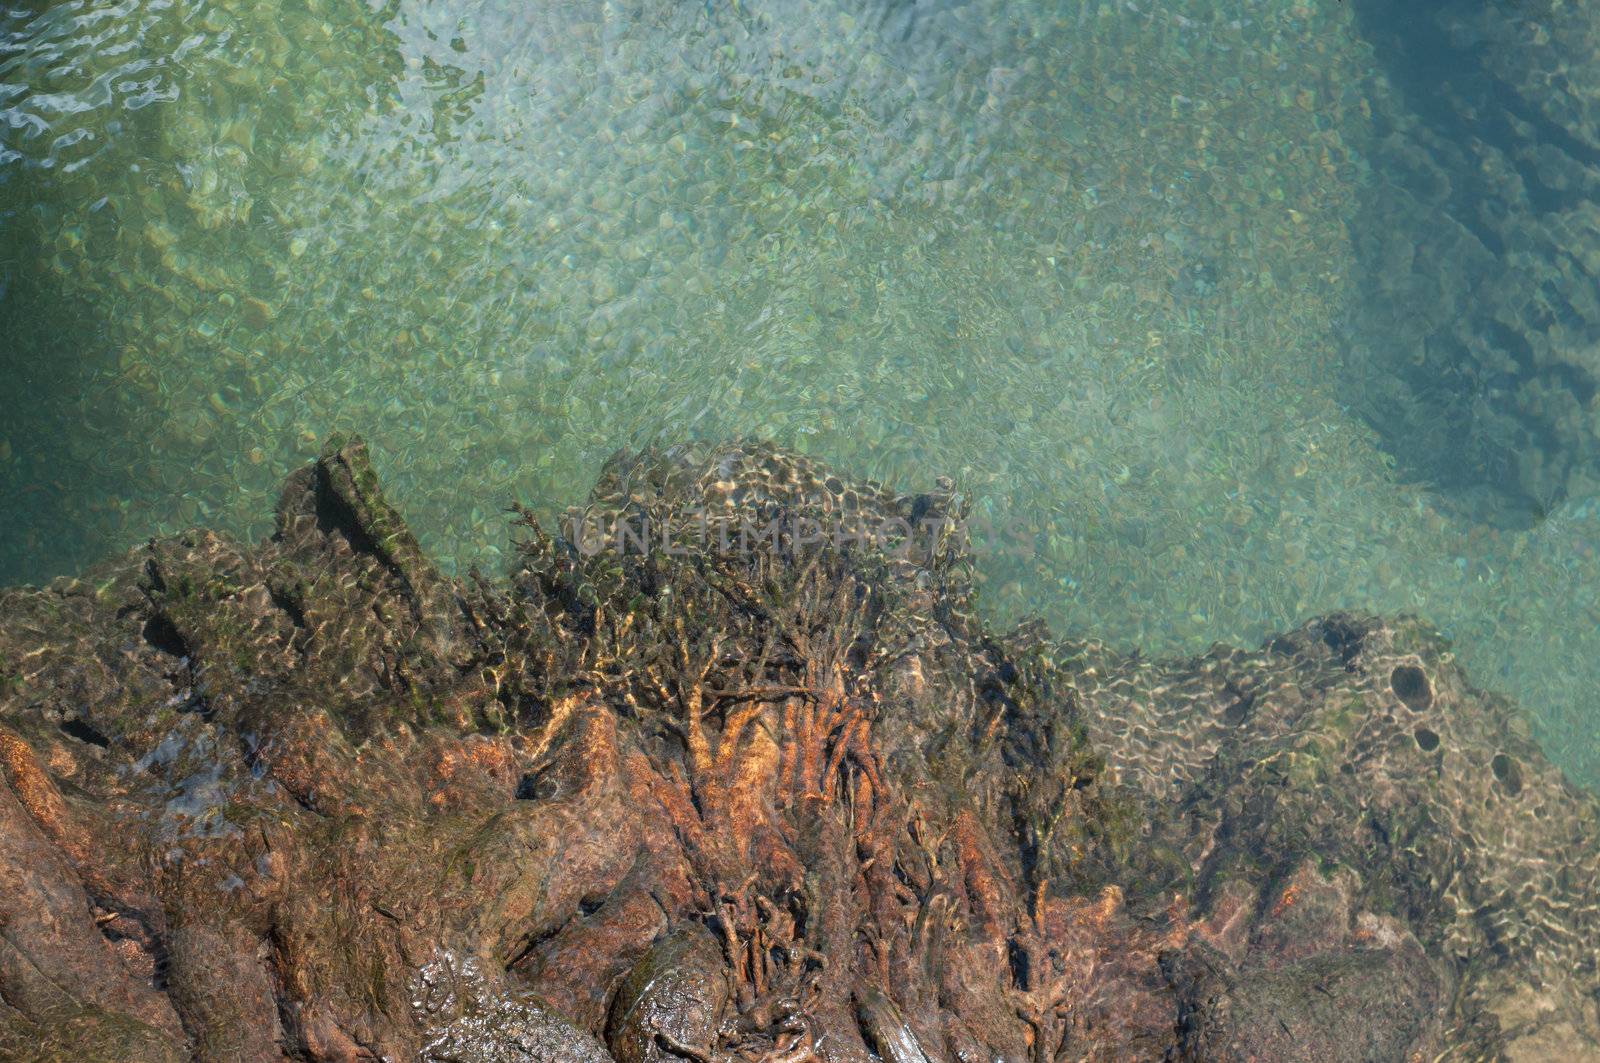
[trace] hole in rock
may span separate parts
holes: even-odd
[[[1510,795],[1515,796],[1519,794],[1522,788],[1522,780],[1519,766],[1514,759],[1503,753],[1497,753],[1491,761],[1491,768],[1495,776]]]
[[[1396,696],[1406,705],[1413,710],[1425,709],[1431,704],[1432,698],[1431,685],[1424,671],[1415,665],[1399,665],[1391,672],[1391,687]]]
[[[63,732],[74,738],[101,748],[109,748],[110,742],[106,736],[91,725],[79,718],[73,718],[63,721],[59,726]]]
[[[142,635],[146,642],[160,652],[179,658],[189,657],[189,649],[185,640],[174,624],[166,616],[156,615],[148,619],[142,629]]]

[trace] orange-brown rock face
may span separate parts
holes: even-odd
[[[633,455],[609,465],[586,512],[592,528],[651,528],[605,545],[548,535],[530,518],[509,580],[444,579],[381,496],[360,443],[338,441],[286,486],[275,536],[251,548],[205,533],[155,543],[87,578],[0,596],[0,1057],[24,1059],[548,1060],[554,1063],[1044,1061],[1088,1059],[1409,1059],[1533,1042],[1592,1048],[1596,861],[1594,801],[1568,788],[1515,731],[1505,708],[1470,691],[1422,635],[1337,617],[1250,656],[1159,664],[1051,642],[1033,627],[998,635],[975,619],[954,491],[902,496],[757,444]],[[1571,854],[1560,875],[1506,865],[1549,841]],[[888,536],[814,534],[846,516]],[[1479,755],[1483,777],[1449,781]]]

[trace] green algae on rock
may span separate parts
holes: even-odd
[[[650,517],[663,538],[608,548],[547,531],[527,513],[509,579],[444,577],[383,497],[361,441],[338,439],[286,483],[273,536],[249,546],[203,531],[154,542],[80,579],[0,593],[0,918],[0,1053],[16,1059],[239,1058],[841,1063],[1112,1058],[1349,1060],[1597,1052],[1599,825],[1594,798],[1569,786],[1524,735],[1512,706],[1469,688],[1442,642],[1419,622],[1332,615],[1252,650],[1152,662],[1026,625],[1002,632],[977,619],[962,528],[967,502],[946,483],[913,495],[850,479],[768,444],[703,445],[618,455],[579,515],[598,528]],[[889,528],[936,528],[928,542],[801,534],[848,513]],[[706,533],[748,519],[771,534],[740,541]]]

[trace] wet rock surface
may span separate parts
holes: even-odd
[[[1440,639],[1418,621],[1325,617],[1258,648],[1156,662],[1027,626],[996,632],[977,619],[960,523],[965,503],[946,483],[906,496],[756,443],[620,455],[603,472],[577,536],[520,517],[518,561],[507,580],[443,578],[384,499],[361,443],[338,439],[286,485],[273,537],[251,546],[203,532],[155,542],[79,579],[0,594],[0,1057],[23,1059],[738,1061],[1229,1059],[1595,1058],[1600,815],[1529,743],[1513,707],[1469,687]],[[649,528],[654,549],[615,548],[622,527]],[[816,537],[846,524],[867,534]]]

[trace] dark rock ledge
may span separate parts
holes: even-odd
[[[1510,705],[1468,687],[1443,642],[1417,621],[1333,615],[1249,651],[1218,648],[1194,660],[1148,661],[1027,627],[1001,634],[975,619],[961,537],[939,534],[916,551],[805,543],[781,533],[746,551],[696,547],[690,508],[760,516],[959,518],[962,501],[947,488],[910,496],[839,479],[799,457],[754,444],[625,455],[606,468],[588,514],[653,518],[686,548],[586,555],[523,519],[518,567],[506,581],[443,578],[383,497],[360,442],[337,441],[286,484],[273,537],[251,546],[203,531],[153,543],[80,579],[0,593],[0,1058],[23,1060],[430,1060],[616,1063],[868,1061],[1583,1059],[1597,1056],[1600,829],[1594,798],[1569,786],[1530,742]]]

